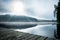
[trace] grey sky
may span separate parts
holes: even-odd
[[[57,4],[58,3],[58,0],[21,0],[22,3],[23,3],[25,8],[21,8],[24,9],[22,10],[23,13],[22,14],[24,14],[24,15],[27,14],[27,15],[31,15],[36,17],[39,17],[39,18],[54,19],[54,13],[53,12],[54,12],[54,4]],[[11,3],[13,4],[11,0],[0,0],[0,11],[1,13],[7,13],[8,12],[9,13],[10,12],[9,9],[11,9],[10,5]],[[24,11],[23,11],[24,10]],[[21,13],[20,14],[21,14]]]

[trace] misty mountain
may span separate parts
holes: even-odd
[[[5,15],[0,15],[0,22],[35,22],[39,20],[36,19],[31,17],[23,16],[17,16]]]

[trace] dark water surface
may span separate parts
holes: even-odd
[[[54,38],[54,33],[55,35],[54,31],[58,28],[56,28],[56,24],[54,23],[50,23],[50,24],[38,25],[30,28],[22,29],[13,29],[16,31],[20,31],[32,34],[43,36],[47,37]],[[42,23],[41,22],[41,24],[42,24]],[[53,26],[53,24],[54,24],[54,25]]]
[[[9,23],[9,26],[6,27],[9,28],[12,30],[21,32],[22,31],[22,32],[30,33],[30,34],[40,35],[40,36],[50,37],[50,38],[54,38],[54,31],[56,30],[56,22],[38,22],[38,23],[34,23],[32,22],[32,24],[30,23],[30,25],[28,25],[27,23],[22,23],[22,24],[24,24],[24,25],[21,25],[21,23],[17,23],[17,24],[20,24],[20,26],[17,25],[17,26],[10,26],[10,25],[12,25],[11,23]],[[33,25],[33,24],[37,24],[37,25]],[[15,23],[12,24],[15,25]],[[5,28],[4,26],[3,28]],[[8,25],[8,23],[7,24]],[[27,25],[28,25],[28,26]],[[32,26],[31,25],[32,25]],[[0,27],[1,27],[1,26]],[[11,27],[11,28],[10,28]]]

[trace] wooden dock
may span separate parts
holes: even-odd
[[[11,30],[5,29],[0,29],[0,40],[55,40],[53,38],[43,37],[44,36],[35,35],[27,33],[20,32]]]

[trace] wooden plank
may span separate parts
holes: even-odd
[[[31,35],[24,40],[28,40],[34,37],[35,37],[35,35]]]
[[[38,35],[35,36],[32,38],[28,40],[38,40],[36,39],[40,38],[40,36],[36,36]]]
[[[16,38],[20,39],[24,39],[30,36],[28,33],[26,33],[23,35]]]
[[[46,40],[46,37],[42,37],[42,36],[38,39],[36,40]]]
[[[45,40],[55,40],[52,38],[48,38]]]

